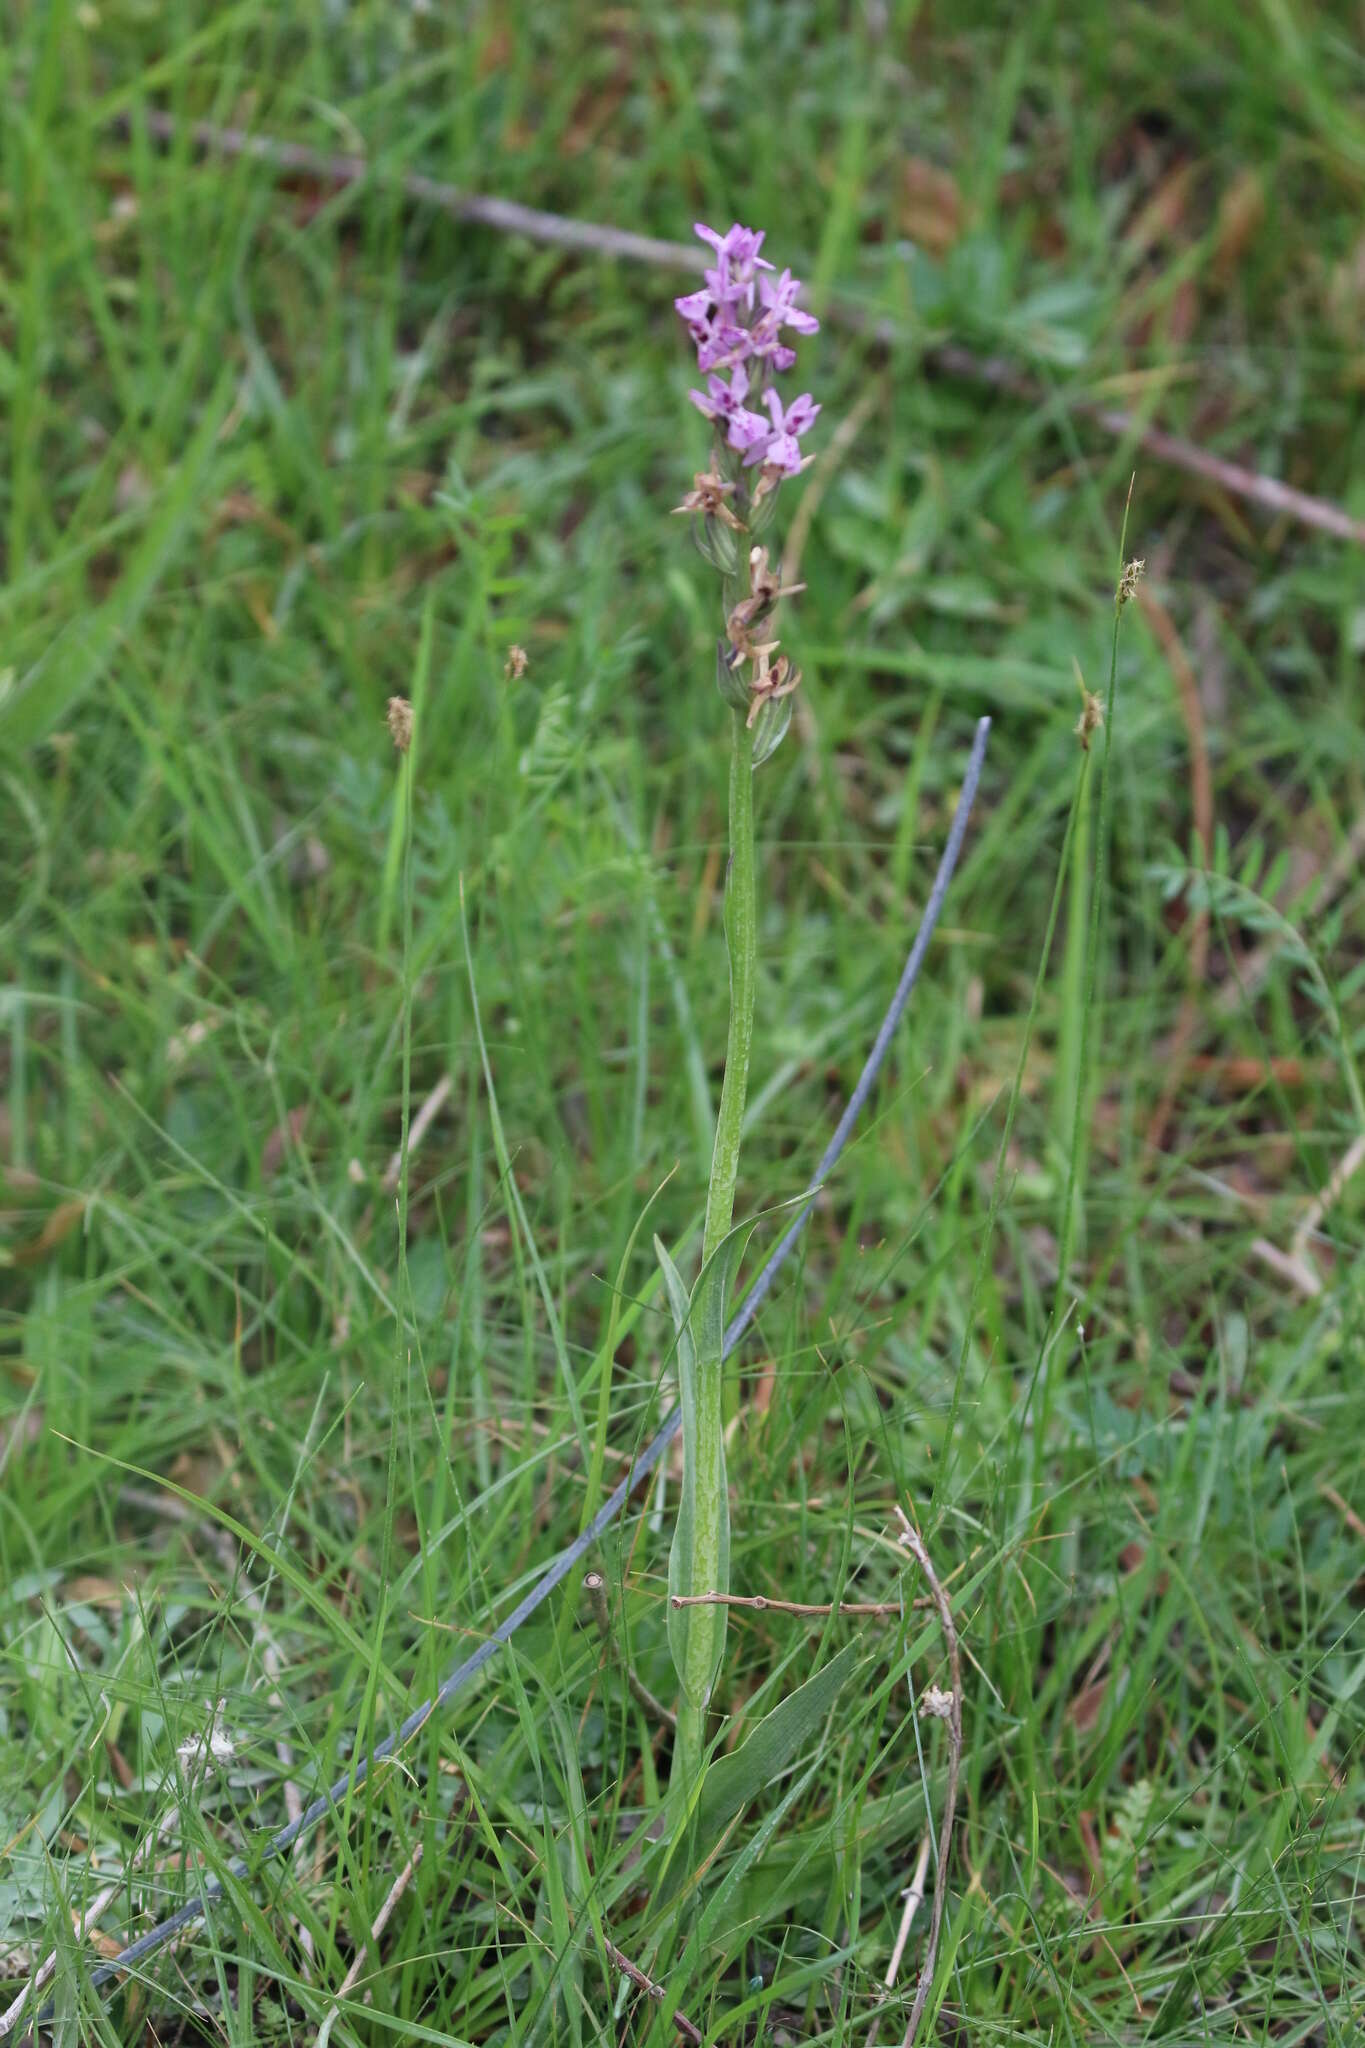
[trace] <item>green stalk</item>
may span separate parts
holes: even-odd
[[[704,1228],[703,1270],[719,1249],[732,1225],[751,1050],[757,951],[753,785],[753,735],[741,712],[734,712],[729,793],[730,862],[724,903],[730,978],[730,1009],[725,1070],[713,1150]],[[691,1495],[691,1539],[685,1573],[688,1591],[729,1591],[729,1520],[724,1438],[722,1341],[724,1309],[718,1314],[693,1315],[692,1328],[696,1346],[695,1372],[680,1386],[686,1408],[691,1377],[696,1427],[685,1435],[694,1453],[689,1480]],[[688,1609],[675,1763],[681,1784],[689,1791],[696,1785],[703,1755],[705,1709],[722,1656],[726,1627],[724,1606]],[[719,1270],[710,1277],[713,1287],[721,1280]]]
[[[712,1256],[732,1225],[751,1049],[757,950],[753,783],[753,733],[738,710],[734,715],[729,791],[730,864],[725,896],[725,925],[730,967],[730,1011],[725,1070],[713,1151],[704,1228],[703,1265]]]

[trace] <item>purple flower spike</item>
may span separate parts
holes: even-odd
[[[781,651],[775,621],[778,602],[804,586],[783,587],[758,537],[769,525],[781,481],[803,470],[801,442],[822,409],[807,392],[784,406],[772,380],[792,367],[797,354],[789,339],[818,332],[818,320],[798,305],[801,281],[761,256],[764,234],[736,223],[723,233],[697,222],[695,232],[714,254],[701,287],[674,301],[696,347],[703,388],[692,388],[689,398],[712,426],[715,442],[710,465],[674,510],[693,515],[694,538],[701,554],[724,578],[725,636],[718,644],[717,682],[723,698],[750,726],[798,688],[801,673]],[[781,715],[754,752],[756,761],[766,758],[786,727]],[[747,553],[749,595],[735,596]]]
[[[706,387],[690,392],[691,400],[749,466],[763,464],[764,475],[756,488],[755,503],[784,476],[798,473],[802,465],[800,440],[821,410],[806,393],[784,408],[771,385],[772,377],[792,368],[797,354],[785,337],[817,333],[819,322],[797,304],[802,283],[786,268],[779,273],[761,253],[765,233],[735,223],[724,233],[697,222],[695,232],[715,253],[715,264],[705,269],[703,287],[675,299],[675,306],[693,338]]]

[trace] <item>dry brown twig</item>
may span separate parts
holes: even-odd
[[[1359,1133],[1338,1162],[1321,1191],[1308,1204],[1296,1228],[1291,1249],[1295,1259],[1307,1259],[1311,1239],[1317,1232],[1325,1216],[1337,1203],[1350,1181],[1365,1162],[1365,1133]]]
[[[1353,1533],[1365,1543],[1365,1521],[1350,1505],[1337,1490],[1325,1481],[1320,1481],[1318,1487],[1319,1494],[1335,1507]]]
[[[583,1582],[608,1659],[619,1665],[633,1696],[651,1718],[672,1729],[677,1729],[676,1715],[653,1695],[634,1671],[622,1647],[617,1642],[612,1625],[605,1580],[599,1572],[592,1570],[585,1575]]]
[[[670,1595],[670,1602],[674,1608],[715,1605],[758,1611],[771,1611],[809,1617],[825,1617],[836,1614],[853,1617],[876,1618],[892,1618],[900,1616],[906,1610],[904,1601],[805,1603],[788,1601],[760,1595],[745,1596],[710,1591],[693,1595]],[[932,1597],[918,1597],[912,1604],[917,1607],[933,1605]]]
[[[441,1078],[413,1115],[407,1141],[407,1148],[409,1159],[416,1150],[452,1091],[453,1077],[448,1071]],[[381,1185],[385,1192],[393,1192],[398,1187],[402,1163],[402,1151],[393,1152],[386,1168]]]
[[[1134,415],[1073,394],[1065,394],[1066,409],[1157,462],[1195,476],[1208,485],[1334,537],[1365,547],[1365,523],[1331,502],[1239,465],[1142,421]],[[461,220],[557,247],[679,271],[698,272],[709,258],[701,249],[546,212],[500,198],[471,193],[419,173],[404,170],[395,180],[405,194]],[[152,137],[170,143],[188,140],[200,149],[229,157],[247,158],[341,189],[384,171],[384,167],[364,155],[328,153],[302,144],[207,122],[187,123],[159,110],[147,109],[139,117]],[[1002,358],[980,356],[951,342],[926,350],[923,364],[932,373],[987,386],[1035,407],[1051,397],[1033,379]],[[897,323],[837,300],[824,309],[831,321],[882,345],[897,345],[906,337]]]
[[[1289,1252],[1285,1253],[1264,1237],[1253,1239],[1251,1248],[1261,1260],[1307,1299],[1316,1299],[1324,1292],[1323,1283],[1311,1256],[1311,1242],[1328,1211],[1337,1203],[1349,1182],[1365,1162],[1365,1133],[1360,1133],[1351,1143],[1321,1190],[1307,1205],[1294,1233]]]
[[[654,1981],[604,1935],[603,1942],[610,1961],[635,1986],[656,2002],[663,2002],[667,1995],[665,1987]],[[673,2019],[674,2028],[682,2038],[692,2044],[701,2044],[704,2037],[695,2024],[682,2013],[675,2011]]]
[[[422,1859],[424,1845],[419,1842],[391,1886],[371,1925],[368,1939],[356,1952],[335,1995],[335,1999],[321,2023],[315,2041],[315,2048],[325,2048],[340,2012],[342,2001],[349,1997],[359,1979],[372,1943],[378,1940]]]
[[[961,1711],[962,1686],[959,1647],[951,1606],[921,1537],[898,1504],[894,1510],[901,1525],[900,1542],[910,1553],[924,1575],[937,1609],[948,1658],[951,1690],[946,1694],[930,1686],[921,1703],[921,1714],[944,1720],[948,1742],[947,1778],[942,1819],[938,1838],[933,1901],[929,1936],[902,2048],[912,2048],[934,1976],[946,1898],[947,1868],[951,1849],[962,1752]]]
[[[922,1840],[911,1882],[903,1894],[904,1902],[901,1919],[883,1983],[888,1994],[893,1990],[915,1915],[923,1901],[925,1882],[931,1848],[931,1836],[927,1831]],[[879,2026],[879,2016],[874,2018],[865,2048],[876,2048]]]

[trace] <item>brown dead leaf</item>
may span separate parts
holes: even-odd
[[[85,1197],[76,1197],[57,1205],[50,1213],[37,1237],[15,1249],[12,1255],[15,1264],[31,1265],[39,1262],[69,1236],[84,1215],[86,1206]]]
[[[475,67],[477,77],[483,81],[506,69],[511,60],[513,52],[513,40],[511,30],[506,21],[497,21],[478,51]]]
[[[122,1789],[129,1791],[134,1789],[136,1782],[135,1776],[125,1757],[113,1741],[106,1737],[105,1748],[112,1770]]]
[[[63,1597],[79,1605],[111,1607],[117,1609],[123,1606],[125,1598],[124,1589],[111,1579],[89,1574],[77,1574],[63,1582]]]
[[[1188,276],[1180,280],[1172,295],[1166,323],[1166,333],[1169,343],[1177,348],[1184,347],[1191,339],[1198,323],[1199,295],[1195,280]]]
[[[1089,1734],[1098,1723],[1109,1687],[1109,1680],[1107,1675],[1093,1684],[1084,1687],[1073,1699],[1069,1707],[1067,1716],[1078,1734]]]
[[[290,1112],[285,1122],[276,1126],[265,1140],[261,1156],[261,1172],[264,1177],[269,1177],[279,1170],[284,1158],[287,1146],[299,1144],[307,1120],[308,1112],[306,1104]]]
[[[965,208],[957,182],[950,173],[921,158],[911,156],[904,165],[899,220],[902,232],[933,255],[941,256],[954,246],[961,234],[965,221]]]
[[[1077,1826],[1083,1848],[1095,1885],[1103,1885],[1103,1860],[1092,1813],[1086,1809],[1077,1813]]]
[[[1184,222],[1195,167],[1189,160],[1180,160],[1168,169],[1126,230],[1123,239],[1131,255],[1144,253],[1155,244],[1165,241],[1176,234]]]
[[[1188,1072],[1209,1080],[1214,1087],[1236,1094],[1261,1087],[1272,1081],[1286,1087],[1299,1087],[1330,1078],[1333,1069],[1329,1061],[1306,1061],[1294,1055],[1272,1055],[1268,1059],[1252,1055],[1192,1055],[1188,1062]]]
[[[1263,222],[1265,214],[1265,197],[1260,175],[1249,167],[1244,167],[1234,178],[1222,195],[1219,202],[1212,263],[1213,274],[1218,284],[1226,286],[1236,273]]]

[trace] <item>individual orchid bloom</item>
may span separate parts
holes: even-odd
[[[742,301],[746,311],[753,308],[757,270],[771,270],[774,266],[759,255],[765,232],[746,229],[736,222],[723,236],[703,223],[695,223],[693,232],[716,251],[717,265],[705,273],[707,283],[721,306]]]
[[[778,643],[771,643],[756,651],[758,658],[750,685],[751,701],[745,723],[751,728],[766,704],[794,694],[802,681],[802,672],[792,664],[786,654],[779,654],[775,663],[771,658]]]
[[[801,280],[794,278],[790,269],[784,269],[776,279],[761,278],[758,282],[765,318],[774,318],[778,324],[788,326],[799,334],[812,334],[819,331],[819,320],[813,315],[795,304],[796,296],[802,288]]]
[[[698,337],[698,367],[705,372],[741,364],[752,352],[751,330],[719,315],[703,336]]]
[[[763,441],[751,444],[744,456],[746,467],[758,462],[785,475],[796,475],[804,465],[798,438],[809,429],[821,409],[808,394],[802,394],[784,408],[779,394],[771,388],[762,394],[772,423]]]
[[[751,353],[769,359],[778,372],[790,368],[795,360],[795,351],[781,339],[781,328],[788,327],[798,334],[809,334],[819,331],[818,319],[794,303],[802,283],[785,269],[775,281],[764,277],[758,281],[763,310],[751,330]]]
[[[688,327],[694,340],[700,344],[709,334],[715,306],[715,302],[710,289],[705,287],[674,299],[675,308]]]
[[[770,425],[760,415],[741,407],[736,409],[729,417],[726,438],[729,446],[744,455],[746,465],[757,458],[753,451],[761,452],[770,435]]]
[[[741,409],[749,391],[748,374],[742,363],[734,366],[728,386],[722,377],[716,374],[709,374],[705,393],[694,389],[689,392],[690,399],[706,417],[714,421],[731,419],[737,411]]]

